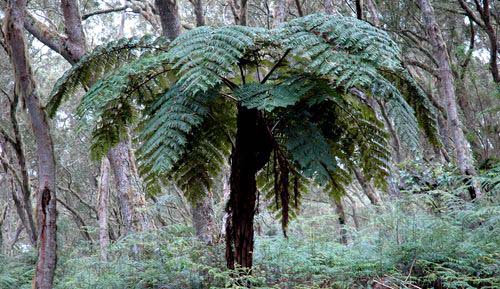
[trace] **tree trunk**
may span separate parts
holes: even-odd
[[[202,242],[209,245],[213,244],[215,240],[215,234],[217,231],[215,222],[213,217],[214,213],[212,203],[212,195],[209,191],[206,196],[201,197],[196,203],[191,205],[191,210],[193,223],[196,233],[197,238]]]
[[[5,42],[14,70],[16,86],[16,91],[25,102],[30,118],[31,126],[36,140],[38,164],[37,220],[38,236],[38,258],[35,275],[34,289],[51,289],[57,261],[56,252],[57,243],[56,238],[56,180],[55,159],[52,138],[50,132],[47,116],[41,105],[32,74],[31,66],[27,54],[27,48],[24,36],[24,22],[26,11],[26,0],[9,1],[9,6],[5,14],[4,25]]]
[[[380,25],[380,20],[378,14],[378,10],[374,2],[374,0],[367,0],[367,2],[366,2],[372,23],[374,26],[379,27]]]
[[[84,220],[77,211],[70,207],[70,205],[66,202],[58,198],[57,201],[58,202],[70,213],[74,221],[81,233],[83,238],[90,242],[90,244],[94,243],[87,228],[87,226]]]
[[[256,180],[256,173],[268,162],[271,151],[270,140],[268,136],[267,128],[262,118],[257,110],[239,107],[237,118],[237,130],[235,142],[231,157],[230,196],[227,208],[230,218],[226,227],[226,259],[228,268],[235,269],[235,262],[238,267],[247,268],[252,268],[252,261],[254,241],[254,231],[253,224],[256,207],[256,195],[257,191]]]
[[[357,19],[363,20],[363,0],[355,0],[356,11],[356,15]]]
[[[344,207],[341,200],[339,200],[335,199],[334,201],[339,225],[340,229],[340,241],[343,245],[348,243],[347,231],[346,226],[346,219]]]
[[[107,249],[109,245],[108,215],[109,191],[109,178],[110,164],[108,158],[104,158],[101,160],[100,173],[98,184],[98,210],[99,232],[99,239],[101,259],[103,261],[107,261]]]
[[[368,198],[370,201],[372,205],[376,206],[380,205],[380,200],[376,194],[372,186],[366,179],[362,172],[357,168],[354,169],[355,176],[361,186],[364,193]]]
[[[286,16],[288,11],[288,0],[277,0],[274,9],[274,24],[273,22],[274,27],[276,27],[280,24],[284,22],[286,20]]]
[[[333,15],[336,11],[335,4],[334,5],[334,0],[324,0],[325,12],[327,14]]]
[[[216,231],[215,222],[213,216],[212,196],[211,192],[206,192],[206,195],[201,197],[196,203],[190,204],[193,223],[198,239],[206,244],[212,244],[214,241],[214,236]],[[160,15],[162,26],[162,31],[163,35],[167,36],[170,40],[174,40],[180,33],[180,26],[178,29],[175,23],[181,23],[177,3],[173,0],[166,1],[160,0],[156,0],[156,5]],[[205,19],[203,13],[203,4],[202,0],[192,0],[191,3],[193,4],[196,17],[196,23],[198,27],[205,25]]]
[[[479,26],[484,29],[488,37],[490,44],[490,70],[492,74],[493,79],[496,83],[500,83],[500,74],[498,68],[498,60],[499,46],[497,38],[497,32],[493,23],[492,22],[492,14],[495,13],[490,10],[491,6],[493,6],[493,10],[495,10],[493,5],[490,5],[490,0],[478,1],[474,1],[476,8],[477,12],[479,13],[479,17],[471,10],[465,0],[459,0],[460,5],[466,13],[470,20],[475,22]]]
[[[25,23],[26,29],[32,33],[36,38],[61,55],[69,62],[73,64],[79,61],[86,54],[86,43],[77,0],[61,0],[61,9],[63,14],[66,37],[61,35],[30,16],[28,23]],[[112,164],[114,172],[122,172],[119,176],[115,176],[116,183],[116,187],[121,187],[121,192],[127,191],[142,192],[136,188],[125,188],[125,184],[136,184],[138,181],[136,171],[132,171],[135,167],[135,160],[128,158],[116,158]],[[115,151],[127,151],[129,146],[128,140],[124,140],[115,147]],[[136,196],[139,200],[144,199],[144,195]],[[133,178],[128,180],[122,179],[128,177]],[[127,206],[134,206],[132,204]]]
[[[10,187],[12,199],[17,213],[22,224],[25,228],[29,239],[32,246],[36,248],[36,238],[37,236],[33,234],[34,232],[30,230],[30,223],[28,220],[29,217],[24,200],[20,199],[17,188],[18,188],[18,184],[22,187],[22,180],[18,177],[16,169],[10,164],[11,160],[8,154],[7,149],[6,143],[7,141],[5,136],[2,138],[0,138],[0,162],[4,169],[7,181],[6,182],[10,183]],[[12,146],[17,146],[17,143],[13,143]],[[30,221],[34,223],[33,219]],[[21,198],[23,195],[21,193]],[[10,140],[10,142],[14,140]]]
[[[8,204],[5,204],[3,209],[4,210],[0,211],[0,254],[4,253],[3,252],[3,225],[6,219],[8,208]]]
[[[467,147],[467,141],[462,130],[458,114],[454,84],[454,79],[450,65],[450,61],[445,42],[442,36],[441,31],[436,21],[434,11],[429,0],[419,0],[419,2],[430,43],[433,47],[434,55],[438,65],[439,83],[439,89],[441,96],[445,100],[449,126],[454,144],[457,163],[460,170],[464,175],[475,175],[475,171],[472,162],[472,157]],[[476,198],[481,192],[475,186],[471,186],[470,195],[472,199]]]
[[[176,0],[155,0],[155,4],[159,15],[162,28],[162,34],[167,37],[171,40],[175,39],[180,33],[181,29],[181,23],[179,13],[178,4]]]
[[[14,94],[10,103],[10,119],[14,134],[14,143],[12,143],[19,165],[21,176],[21,187],[23,207],[26,215],[26,221],[25,225],[28,236],[32,245],[36,246],[37,233],[33,216],[33,210],[31,202],[31,190],[30,186],[27,166],[20,129],[17,118],[17,110],[19,99],[18,95]]]
[[[191,0],[194,7],[194,11],[196,22],[196,26],[198,27],[203,26],[207,23],[205,23],[204,11],[203,7],[204,5],[202,0]]]
[[[134,162],[129,147],[131,143],[127,140],[121,142],[117,145],[109,150],[108,154],[108,158],[114,174],[118,199],[122,216],[124,223],[126,234],[137,232],[139,232],[148,227],[146,216],[144,214],[144,210],[145,202],[143,194],[139,184]]]

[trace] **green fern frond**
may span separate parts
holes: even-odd
[[[204,121],[188,138],[188,145],[185,152],[172,170],[172,179],[183,191],[192,203],[212,189],[215,178],[221,173],[222,169],[227,162],[232,146],[232,139],[235,135],[236,121],[235,106],[224,99],[219,98],[210,104],[210,110]]]
[[[85,56],[68,70],[64,74],[55,84],[49,98],[47,109],[49,116],[53,117],[60,105],[73,95],[79,87],[86,89],[90,87],[93,82],[101,78],[126,63],[137,58],[146,51],[155,51],[165,49],[168,45],[168,40],[162,37],[156,38],[150,35],[147,35],[142,37],[124,38],[97,47],[90,53]]]
[[[227,77],[233,77],[236,71],[235,67],[240,61],[244,54],[255,45],[255,38],[264,31],[263,29],[240,26],[229,26],[220,28],[202,27],[187,32],[178,37],[172,44],[172,46],[168,53],[169,59],[174,63],[173,68],[178,69],[178,82],[182,89],[188,91],[193,94],[199,91],[205,91],[222,82]]]
[[[353,18],[333,16],[322,14],[315,14],[292,20],[275,31],[276,37],[283,47],[291,50],[291,54],[295,56],[294,60],[301,66],[309,72],[317,75],[329,77],[337,86],[341,86],[347,89],[351,87],[367,87],[377,75],[380,69],[395,71],[401,69],[400,52],[397,46],[385,32],[374,27],[365,22]]]
[[[239,87],[234,93],[242,105],[248,108],[256,108],[260,110],[264,110],[270,112],[277,108],[282,108],[294,105],[304,97],[313,88],[314,84],[309,81],[304,77],[300,76],[287,78],[278,83],[267,83],[263,84],[257,83],[251,83],[239,86]]]
[[[152,171],[162,173],[169,173],[185,152],[188,145],[188,137],[191,132],[202,123],[209,113],[209,104],[217,95],[217,89],[190,95],[181,89],[179,85],[174,85],[171,89],[164,94],[148,109],[147,118],[144,122],[139,137],[143,142],[139,152],[139,161],[150,165]]]

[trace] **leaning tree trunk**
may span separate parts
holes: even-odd
[[[355,176],[361,186],[364,193],[368,198],[370,201],[372,205],[376,206],[380,205],[380,200],[376,194],[374,189],[373,187],[363,174],[360,169],[356,168],[354,170]]]
[[[247,268],[252,268],[252,261],[254,241],[254,231],[253,224],[256,207],[256,196],[257,192],[256,179],[256,173],[268,162],[271,149],[271,145],[267,128],[262,117],[257,110],[239,107],[237,118],[237,130],[235,142],[231,157],[230,196],[227,208],[230,218],[227,223],[226,228],[226,259],[228,268],[235,269],[235,263],[238,267]]]
[[[435,17],[434,11],[429,0],[419,0],[419,2],[430,43],[433,47],[434,54],[437,61],[439,78],[439,89],[441,96],[445,100],[449,126],[455,148],[455,152],[458,166],[461,172],[465,175],[476,175],[472,162],[472,157],[467,147],[467,141],[462,130],[458,114],[454,83],[454,77],[450,65],[450,60],[442,34]],[[476,198],[481,193],[475,186],[471,186],[469,192],[472,199]]]
[[[13,66],[17,92],[25,102],[30,118],[31,126],[36,140],[38,163],[38,180],[37,205],[36,210],[37,214],[38,242],[38,257],[35,274],[34,289],[51,289],[57,261],[56,252],[57,243],[56,238],[56,178],[55,159],[52,140],[47,116],[41,104],[37,93],[27,52],[27,47],[24,37],[24,23],[26,12],[26,0],[9,1],[9,7],[5,12],[4,27],[5,43]]]

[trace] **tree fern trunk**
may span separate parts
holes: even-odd
[[[231,157],[230,196],[227,209],[230,216],[230,222],[228,222],[226,237],[226,258],[228,268],[235,268],[235,262],[239,267],[248,268],[252,268],[252,261],[254,242],[254,231],[253,222],[256,209],[256,196],[257,192],[256,179],[256,174],[265,164],[269,159],[271,147],[266,128],[260,115],[257,110],[238,107],[237,130],[235,144]]]

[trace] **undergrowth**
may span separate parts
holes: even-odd
[[[290,225],[288,239],[280,235],[264,234],[257,237],[252,275],[244,280],[235,278],[236,274],[225,269],[223,243],[208,247],[197,242],[190,227],[183,226],[172,226],[138,235],[130,236],[110,245],[108,262],[100,262],[97,246],[81,246],[60,252],[55,289],[143,288],[245,288],[238,284],[252,284],[252,288],[446,288],[500,288],[500,254],[498,249],[500,244],[500,208],[497,200],[500,186],[498,168],[487,171],[477,177],[486,195],[478,202],[465,201],[463,197],[464,182],[445,169],[439,168],[433,171],[415,170],[410,174],[402,175],[408,189],[400,198],[386,201],[384,206],[377,210],[369,209],[362,213],[363,221],[359,230],[350,229],[350,242],[346,247],[338,242],[337,230],[323,221],[335,215],[302,215]],[[17,257],[0,256],[0,288],[30,288],[34,261],[33,252],[26,252]],[[140,255],[131,255],[130,247],[138,244],[142,249]]]

